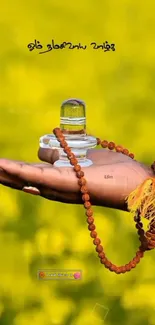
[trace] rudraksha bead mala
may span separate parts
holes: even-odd
[[[155,218],[152,219],[149,225],[149,230],[145,233],[141,219],[140,212],[134,217],[135,225],[136,226],[139,238],[141,244],[135,256],[129,263],[122,266],[117,266],[108,260],[106,256],[102,244],[101,246],[101,241],[98,237],[94,220],[92,206],[90,200],[90,196],[88,192],[87,186],[87,182],[84,176],[85,176],[75,156],[71,151],[71,150],[68,146],[63,133],[60,128],[56,128],[52,130],[64,151],[66,153],[71,165],[72,165],[78,180],[79,189],[81,193],[84,206],[86,210],[85,214],[86,214],[88,226],[88,230],[90,231],[90,235],[93,239],[93,243],[96,247],[96,251],[101,263],[109,270],[118,274],[124,273],[129,271],[133,268],[139,263],[141,258],[144,256],[144,252],[151,249],[155,248]],[[102,141],[97,137],[97,145],[101,145],[103,148],[107,148],[110,150],[114,150],[128,156],[132,159],[134,158],[134,154],[129,152],[127,149],[119,145],[115,145],[115,143],[106,141],[106,140]],[[155,163],[154,162],[151,167],[155,172]]]

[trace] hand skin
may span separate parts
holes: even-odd
[[[132,191],[148,177],[153,177],[154,174],[151,168],[130,158],[120,153],[109,151],[105,149],[97,150],[88,150],[87,157],[93,161],[93,165],[89,167],[83,168],[92,204],[98,206],[104,206],[123,210],[127,210],[125,199],[130,193]],[[58,168],[51,166],[58,158],[58,150],[46,149],[39,149],[37,157],[45,163],[35,164],[31,164],[24,162],[4,159],[0,159],[0,183],[5,186],[20,190],[29,183],[39,189],[42,197],[55,201],[66,203],[78,204],[82,204],[81,194],[79,190],[79,186],[77,180],[76,175],[72,168]]]

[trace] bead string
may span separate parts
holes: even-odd
[[[138,233],[139,239],[141,244],[135,256],[129,263],[122,266],[117,266],[109,261],[106,256],[102,244],[101,246],[101,241],[98,237],[96,230],[96,227],[94,223],[93,212],[87,187],[87,182],[84,176],[84,172],[82,171],[81,167],[78,163],[78,161],[68,146],[66,140],[65,142],[65,137],[60,128],[56,128],[52,130],[64,151],[66,153],[71,165],[72,165],[76,175],[82,196],[82,200],[84,203],[84,208],[86,209],[86,213],[88,226],[88,230],[90,231],[90,235],[93,239],[93,243],[96,247],[96,251],[101,263],[109,270],[118,274],[125,273],[136,267],[140,260],[144,255],[145,251],[155,248],[155,218],[150,222],[149,229],[146,233],[143,228],[143,224],[141,221],[140,211],[138,215],[134,217],[135,225]],[[129,151],[121,146],[115,144],[114,142],[102,141],[97,137],[97,145],[101,145],[103,148],[107,148],[110,150],[114,150],[128,156],[133,159],[135,154],[129,152]],[[155,163],[151,167],[155,172]]]

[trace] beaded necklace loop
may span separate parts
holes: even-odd
[[[81,166],[78,163],[78,161],[73,153],[72,153],[65,140],[65,137],[60,128],[56,128],[52,130],[64,151],[66,153],[71,165],[72,165],[78,180],[78,183],[82,198],[83,203],[86,210],[85,214],[86,214],[88,226],[88,230],[90,231],[90,235],[93,239],[93,243],[96,247],[96,251],[101,263],[108,269],[112,272],[119,274],[128,272],[138,264],[143,256],[145,251],[155,248],[155,218],[152,219],[149,225],[149,229],[146,233],[143,228],[143,224],[141,221],[140,211],[134,218],[135,224],[139,238],[141,244],[135,256],[129,263],[122,266],[117,266],[108,260],[104,252],[103,246],[101,245],[101,241],[98,237],[96,230],[96,227],[94,222],[92,206],[90,200],[90,196],[88,192],[87,186],[87,182],[84,176],[84,172],[81,170]],[[128,156],[133,159],[135,154],[129,152],[129,151],[121,146],[115,144],[114,142],[102,141],[97,137],[97,145],[101,145],[103,149],[104,148],[108,148],[110,150],[114,150]],[[155,171],[155,168],[154,164],[150,167]]]

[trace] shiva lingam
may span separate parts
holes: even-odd
[[[85,103],[81,100],[77,99],[68,99],[63,102],[61,106],[60,113],[60,129],[62,132],[68,145],[72,152],[75,156],[78,161],[78,164],[82,167],[87,167],[93,164],[91,160],[86,158],[87,150],[91,148],[95,148],[97,144],[97,140],[95,137],[87,135],[86,130],[86,107]],[[48,134],[50,135],[45,135],[40,138],[40,148],[57,149],[59,150],[59,160],[54,163],[54,167],[72,167],[69,160],[68,161],[67,155],[61,147],[59,142],[54,134]]]
[[[40,138],[40,148],[59,149],[59,160],[54,163],[54,167],[72,167],[76,175],[83,202],[87,217],[88,229],[90,231],[90,235],[93,239],[93,243],[96,247],[96,251],[101,263],[109,270],[118,274],[127,272],[136,267],[147,250],[155,249],[155,178],[148,178],[132,192],[130,194],[126,200],[128,210],[134,215],[134,219],[140,242],[141,243],[135,257],[128,263],[122,266],[117,266],[110,262],[105,255],[103,247],[96,231],[96,227],[94,221],[93,212],[84,172],[80,167],[88,167],[92,165],[92,161],[86,158],[87,149],[93,148],[100,144],[104,148],[118,152],[128,156],[133,159],[134,155],[120,145],[116,145],[114,142],[102,141],[98,138],[92,136],[88,136],[86,132],[86,107],[83,101],[78,99],[70,99],[63,102],[60,111],[60,128],[55,128],[53,131],[54,134],[45,135]],[[142,216],[150,220],[149,226],[149,230],[145,232],[143,228],[143,223],[140,221]],[[26,188],[25,192],[34,193],[37,189]],[[155,173],[155,163],[151,167]]]

